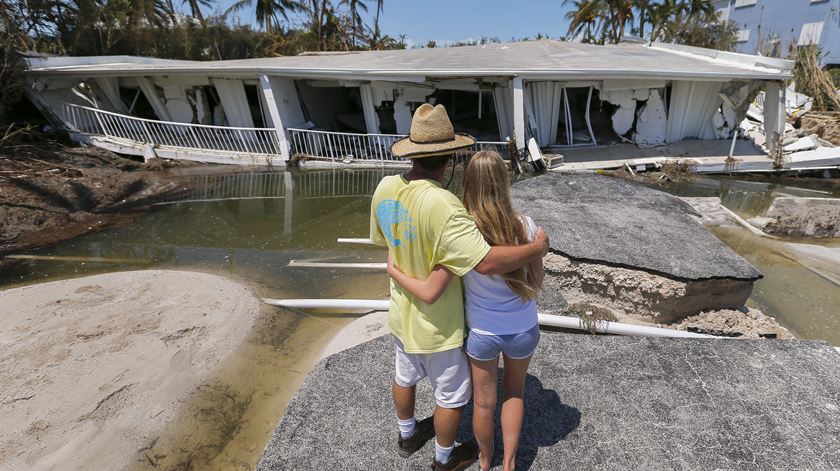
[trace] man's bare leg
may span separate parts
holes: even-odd
[[[412,418],[415,414],[415,406],[416,386],[408,387],[399,386],[396,382],[392,382],[392,396],[397,416],[401,420],[406,420]]]
[[[463,407],[453,408],[444,408],[437,405],[435,410],[434,419],[434,423],[437,443],[443,447],[450,447],[454,444],[463,413]]]

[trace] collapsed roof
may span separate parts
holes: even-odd
[[[373,80],[393,80],[420,81],[426,78],[516,76],[531,80],[546,79],[573,79],[635,78],[730,80],[739,79],[782,80],[791,78],[793,65],[791,61],[662,43],[647,44],[629,43],[602,46],[552,40],[541,40],[511,43],[495,43],[477,46],[444,48],[322,53],[255,59],[208,61],[171,60],[130,56],[33,57],[27,58],[30,74],[37,75],[134,76],[138,75],[221,74],[228,76],[252,76],[256,73],[283,76],[366,78]]]

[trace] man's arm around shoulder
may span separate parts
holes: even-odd
[[[473,268],[477,272],[486,275],[490,275],[506,273],[524,267],[534,259],[543,257],[547,252],[549,248],[549,239],[541,227],[537,229],[533,242],[526,244],[511,246],[493,246],[480,263]]]

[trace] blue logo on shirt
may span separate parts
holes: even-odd
[[[404,237],[405,241],[410,242],[416,238],[415,227],[411,224],[412,220],[407,209],[395,200],[388,199],[379,203],[376,210],[380,228],[384,236],[389,239],[394,247],[399,247],[402,243],[400,236]]]

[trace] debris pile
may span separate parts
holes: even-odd
[[[781,158],[784,163],[800,163],[840,158],[840,112],[816,111],[813,98],[796,91],[796,87],[793,83],[787,88],[785,101],[787,121],[783,133],[780,137]],[[763,114],[764,93],[762,91],[750,106],[745,118],[740,125],[740,135],[751,141],[760,148],[769,153],[770,143],[764,127]]]
[[[801,128],[809,135],[814,135],[823,140],[827,141],[836,146],[840,146],[840,112],[810,112],[800,117]]]
[[[728,309],[704,312],[687,318],[669,327],[679,330],[729,337],[754,338],[771,338],[790,339],[795,338],[787,329],[782,326],[773,318],[756,309],[746,307],[741,310]]]

